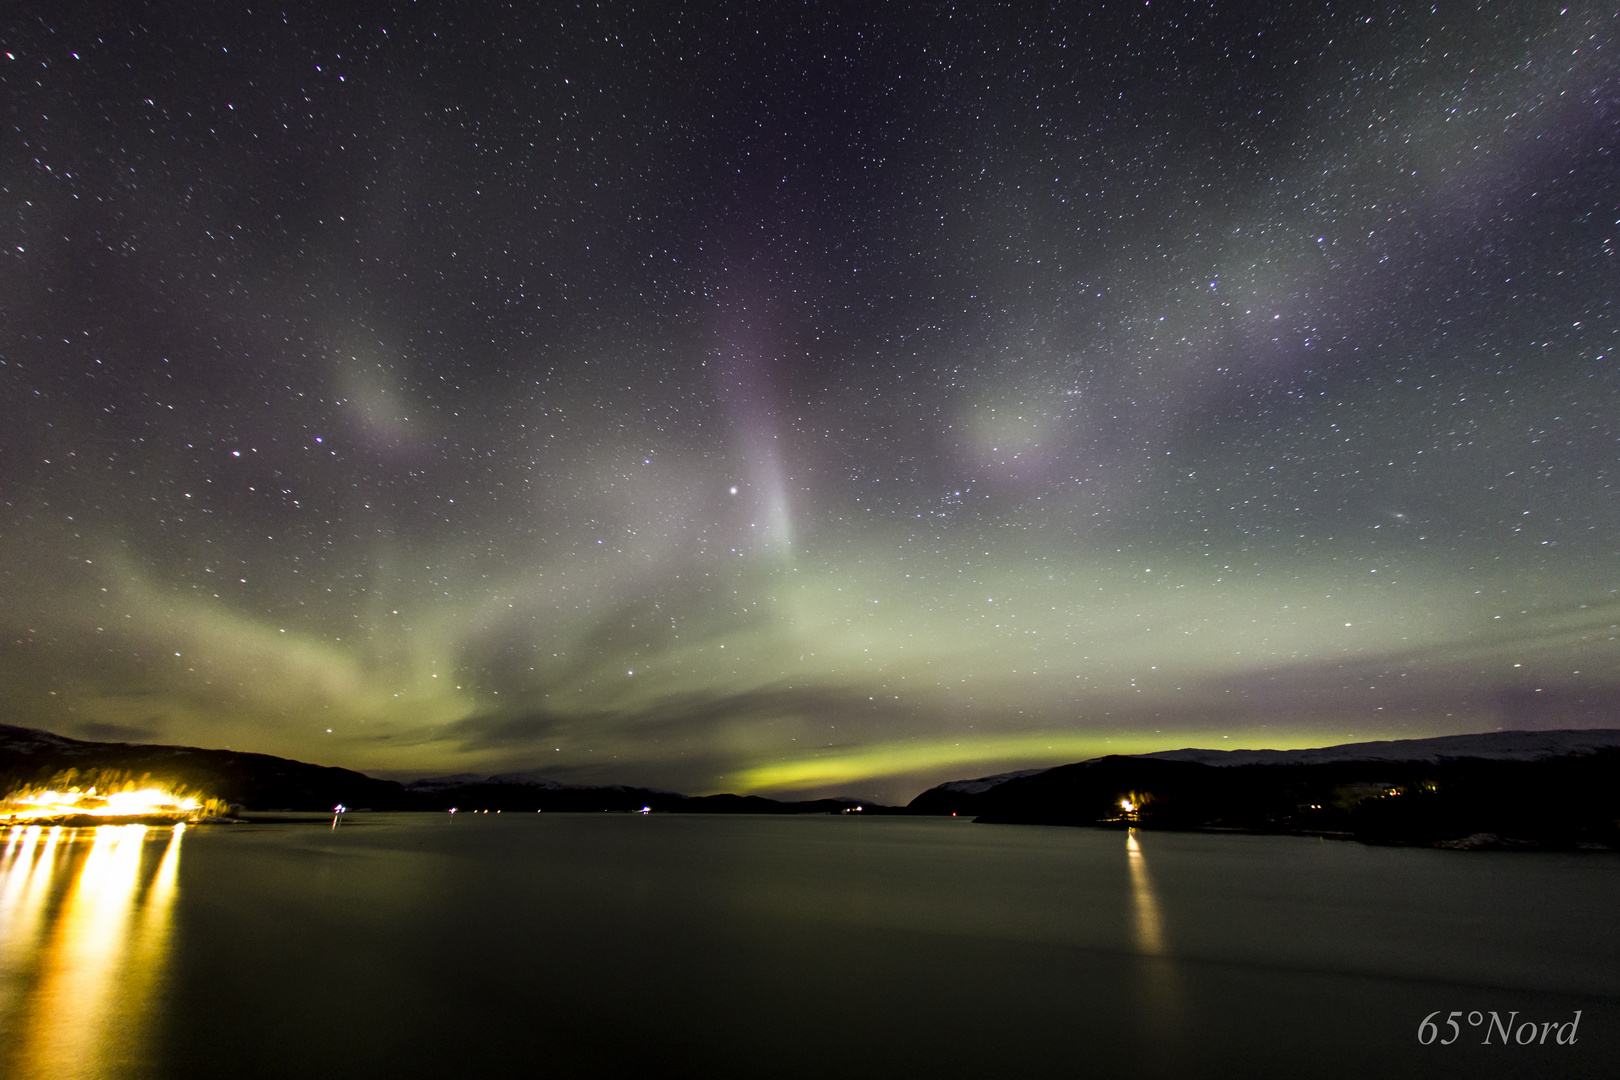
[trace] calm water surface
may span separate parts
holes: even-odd
[[[493,814],[489,815],[350,815],[336,831],[321,824],[8,831],[0,859],[0,1075],[20,1078],[575,1077],[1296,1076],[1620,1076],[1620,858],[1604,855],[1452,853],[1301,839],[974,825],[965,820]],[[1532,1045],[1480,1045],[1490,1028],[1467,1025],[1471,1010],[1523,1031],[1534,1020]],[[1459,1009],[1460,1038],[1450,1046],[1418,1044],[1418,1023]],[[1556,1045],[1556,1027],[1579,1011],[1575,1045]]]

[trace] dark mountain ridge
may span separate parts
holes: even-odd
[[[1109,756],[1028,774],[943,784],[917,797],[908,808],[911,812],[972,814],[986,823],[1135,826],[1176,829],[1213,829],[1343,836],[1373,842],[1478,847],[1620,847],[1620,730],[1548,732],[1504,732],[1446,738],[1368,743],[1299,751],[1219,751],[1191,749],[1133,756]]]
[[[0,793],[59,781],[71,770],[74,778],[110,773],[137,780],[145,776],[162,785],[220,799],[244,811],[328,811],[340,803],[354,810],[403,811],[471,811],[635,812],[646,808],[655,812],[780,814],[885,813],[896,809],[847,797],[794,802],[728,794],[693,797],[666,791],[621,785],[584,786],[560,783],[538,774],[515,773],[484,777],[469,774],[420,780],[407,784],[375,778],[356,771],[316,765],[264,754],[169,745],[84,741],[34,729],[0,724]]]
[[[791,802],[729,793],[697,797],[627,785],[569,785],[535,772],[429,778],[407,784],[264,754],[169,745],[94,742],[0,724],[0,791],[103,772],[142,778],[225,801],[244,810],[326,811],[340,803],[354,809],[415,810],[728,813],[854,813],[969,814],[981,822],[1261,831],[1353,837],[1367,841],[1461,846],[1620,847],[1620,730],[1505,732],[1431,739],[1389,741],[1294,751],[1188,749],[1133,756],[1111,756],[1050,768],[949,782],[924,792],[902,810],[847,798]]]
[[[817,814],[856,812],[891,813],[897,809],[847,797],[800,801],[781,801],[753,795],[719,794],[695,797],[663,790],[620,785],[587,786],[563,784],[539,773],[510,773],[481,778],[465,774],[417,780],[405,785],[406,790],[421,801],[421,809],[495,810],[525,812],[545,811],[562,812],[603,811],[681,813]]]

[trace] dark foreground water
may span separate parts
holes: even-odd
[[[1312,839],[983,826],[960,820],[493,814],[489,815],[350,815],[337,831],[320,824],[220,826],[184,830],[10,830],[0,860],[0,1075],[26,1078],[557,1077],[1616,1076],[1620,1071],[1620,858],[1607,855],[1516,855],[1374,848]],[[1420,1045],[1420,1022],[1438,1010],[1431,1044]]]

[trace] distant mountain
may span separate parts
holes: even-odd
[[[1288,750],[1232,750],[1186,749],[1135,755],[1149,759],[1190,761],[1222,767],[1253,764],[1318,764],[1360,761],[1418,761],[1437,762],[1456,759],[1511,761],[1537,761],[1620,747],[1620,729],[1593,729],[1589,730],[1508,731],[1404,740],[1375,741],[1337,745],[1323,748]]]
[[[684,805],[688,797],[680,794],[622,785],[570,785],[537,773],[508,773],[489,776],[466,774],[422,779],[405,784],[407,791],[418,797],[422,809],[475,811],[490,810],[533,812],[538,811],[640,811],[643,807],[667,813]]]
[[[1030,773],[941,785],[915,798],[907,810],[926,813],[973,813],[982,822],[1241,830],[1351,836],[1368,841],[1478,847],[1511,846],[1565,847],[1586,844],[1620,847],[1620,730],[1514,732],[1368,743],[1295,751],[1225,751],[1190,749],[1135,756],[1110,756]]]
[[[891,813],[896,809],[854,799],[829,799],[795,802],[726,794],[696,797],[665,791],[620,785],[590,786],[564,784],[539,773],[510,773],[484,777],[468,774],[421,779],[406,785],[339,768],[326,767],[262,754],[181,746],[82,741],[39,730],[0,724],[0,795],[15,788],[52,782],[72,769],[79,778],[98,772],[116,772],[137,780],[146,775],[163,786],[197,792],[248,811],[326,811],[341,803],[352,809],[397,810],[481,810],[591,812],[635,812],[645,807],[657,812],[778,814]]]
[[[498,774],[482,778],[466,774],[417,780],[406,785],[406,789],[423,800],[425,808],[435,809],[574,812],[589,811],[634,812],[645,808],[656,813],[819,814],[853,812],[887,813],[896,809],[851,798],[787,802],[756,796],[721,794],[694,797],[662,790],[618,785],[591,786],[563,784],[539,772]]]

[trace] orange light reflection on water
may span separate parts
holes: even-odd
[[[0,1028],[9,1033],[0,1049],[0,1075],[33,1078],[116,1077],[143,1060],[149,1011],[166,964],[183,824],[170,829],[125,825],[81,829],[13,827],[0,860]],[[142,873],[152,860],[145,855],[164,844],[155,871]]]
[[[1151,1032],[1159,1047],[1168,1052],[1178,1045],[1182,1035],[1185,1000],[1178,970],[1168,945],[1159,893],[1148,867],[1148,861],[1135,829],[1131,826],[1126,833],[1127,863],[1131,882],[1134,941],[1136,951],[1145,959],[1139,971],[1137,992],[1144,1028]]]
[[[1127,855],[1132,884],[1135,939],[1138,951],[1151,955],[1163,955],[1166,951],[1162,924],[1155,890],[1134,828],[1127,830]]]

